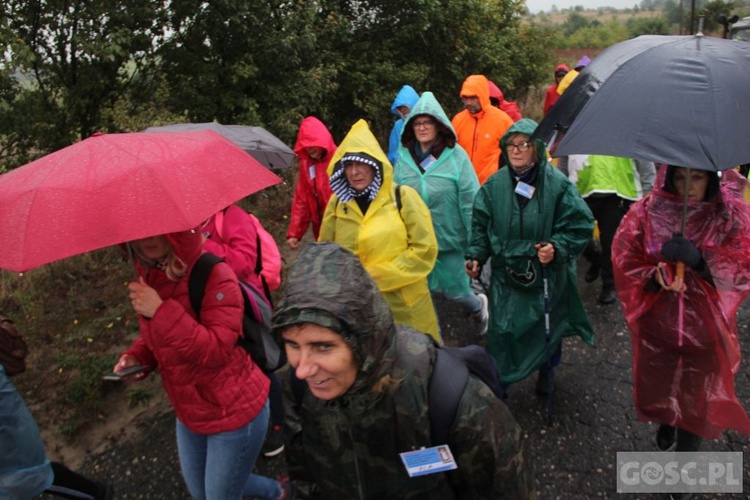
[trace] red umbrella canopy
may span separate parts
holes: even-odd
[[[283,181],[227,139],[212,131],[191,132],[98,134],[0,176],[0,241],[4,241],[4,249],[0,257],[0,268],[21,272],[52,261],[104,247],[150,236],[195,228],[212,214],[248,195]]]

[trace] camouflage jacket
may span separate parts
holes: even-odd
[[[525,464],[521,430],[507,409],[481,381],[471,378],[463,395],[448,442],[459,467],[456,471],[409,478],[398,453],[444,443],[431,443],[428,407],[428,385],[436,354],[430,338],[407,327],[395,326],[389,309],[374,283],[353,254],[332,243],[310,245],[300,255],[293,268],[274,319],[274,329],[278,333],[288,326],[309,320],[314,311],[324,311],[345,325],[348,333],[344,337],[354,351],[359,370],[354,384],[344,395],[329,401],[319,400],[310,393],[305,383],[303,398],[298,406],[288,375],[283,376],[287,406],[286,418],[288,433],[286,457],[297,498],[353,499],[396,498],[533,498],[530,475]]]

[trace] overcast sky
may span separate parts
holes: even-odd
[[[572,7],[580,5],[587,9],[595,9],[601,7],[611,7],[619,9],[630,8],[640,4],[640,0],[526,0],[527,8],[533,13],[544,11],[549,11],[554,4],[560,9]]]

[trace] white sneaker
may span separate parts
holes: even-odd
[[[488,322],[489,318],[488,307],[488,299],[485,294],[479,293],[477,296],[481,303],[481,309],[477,312],[472,315],[473,319],[479,324],[479,335],[485,335],[488,330]]]

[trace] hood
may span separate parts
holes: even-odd
[[[489,94],[490,98],[494,98],[498,100],[501,104],[504,99],[504,96],[500,88],[492,81],[488,81],[489,89]]]
[[[308,116],[301,121],[294,150],[297,156],[301,159],[310,160],[304,148],[313,147],[322,147],[325,151],[324,158],[329,157],[336,149],[336,144],[330,132],[324,123],[317,118],[312,116]]]
[[[481,105],[483,111],[487,109],[491,106],[490,99],[488,79],[483,75],[470,75],[463,83],[460,94],[461,97],[470,96],[477,96]]]
[[[381,173],[383,180],[383,184],[392,179],[393,175],[393,168],[371,130],[365,120],[359,119],[351,128],[337,149],[328,167],[328,171],[329,177],[333,177],[334,172],[344,167],[340,163],[341,158],[349,153],[363,153],[380,163]]]
[[[203,247],[202,236],[199,228],[196,228],[192,230],[164,234],[167,240],[178,258],[182,260],[190,270],[203,251]],[[136,259],[136,268],[143,277],[145,270],[140,261]]]
[[[523,118],[512,125],[503,136],[500,141],[500,145],[502,152],[501,165],[509,165],[508,159],[506,155],[506,145],[510,137],[515,134],[520,133],[525,134],[531,137],[538,126],[537,122],[528,118]],[[547,151],[544,142],[540,139],[534,139],[537,154],[535,160],[537,165],[541,165],[547,157]]]
[[[403,105],[408,106],[411,110],[419,99],[419,95],[415,89],[408,85],[404,85],[400,90],[396,96],[391,107],[391,113],[401,118],[401,116],[396,108]]]
[[[333,330],[340,334],[351,347],[359,366],[357,378],[348,393],[364,392],[389,370],[393,356],[387,355],[393,347],[396,332],[392,314],[377,286],[354,254],[332,242],[311,243],[301,251],[291,269],[273,319],[273,330],[278,337],[286,327],[302,323],[313,323]]]
[[[580,71],[580,70],[588,65],[591,61],[591,60],[587,55],[583,55],[579,60],[574,67],[575,69]]]
[[[671,165],[663,166],[659,169],[654,185],[658,190],[666,192],[674,196],[678,196],[678,192],[674,184],[673,177],[676,167]],[[707,187],[704,201],[710,202],[715,200],[720,193],[720,179],[718,173],[713,171],[707,171],[709,182]]]
[[[569,71],[569,67],[565,64],[561,64],[557,66],[556,65],[554,72],[555,76],[558,72],[563,71],[566,73]]]
[[[429,115],[444,125],[453,135],[454,141],[456,138],[456,134],[449,118],[435,97],[433,93],[428,91],[423,93],[419,100],[415,105],[409,116],[404,128],[404,134],[407,134],[410,130],[413,137],[413,130],[410,124],[414,118],[420,115]]]

